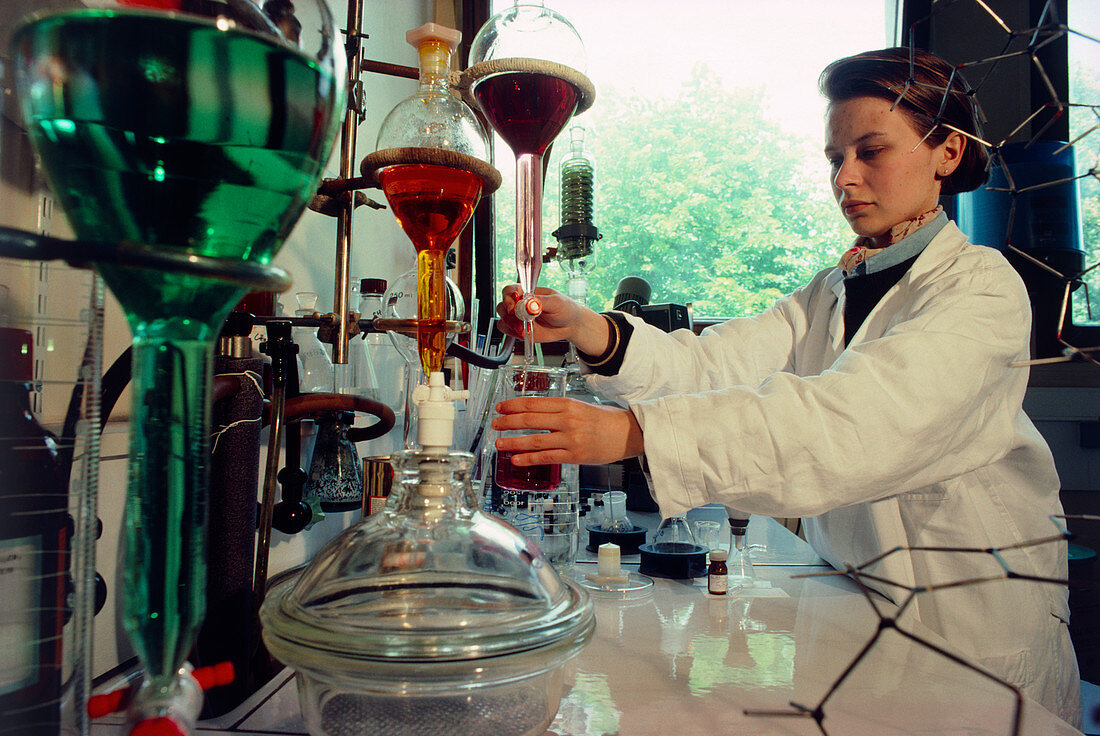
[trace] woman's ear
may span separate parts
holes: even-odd
[[[956,131],[951,131],[947,137],[940,145],[941,160],[936,173],[941,179],[950,176],[961,162],[964,151],[968,142],[965,136]]]

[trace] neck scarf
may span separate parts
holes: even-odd
[[[912,234],[921,227],[934,219],[944,209],[940,205],[911,219],[906,220],[892,227],[886,237],[886,245],[876,246],[870,237],[862,236],[858,237],[851,248],[844,252],[840,259],[838,266],[847,275],[859,264],[867,260],[891,245]]]

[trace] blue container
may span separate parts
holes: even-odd
[[[1036,141],[1030,145],[1023,143],[1010,143],[1002,147],[1000,160],[994,155],[989,184],[975,191],[959,194],[957,198],[957,223],[973,242],[1004,250],[1008,243],[1044,261],[1052,257],[1065,267],[1077,262],[1077,270],[1066,275],[1073,276],[1084,267],[1078,186],[1075,176],[1075,158],[1073,148],[1060,141]],[[1015,212],[1011,213],[1013,201],[1011,192],[996,189],[1017,190]],[[1056,181],[1061,183],[1025,191],[1020,190]],[[1008,226],[1012,213],[1011,232]]]

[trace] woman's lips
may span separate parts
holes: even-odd
[[[870,202],[856,201],[849,201],[842,205],[843,212],[847,215],[852,215],[860,212],[870,206]]]

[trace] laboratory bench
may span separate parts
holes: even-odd
[[[717,734],[956,734],[1011,735],[1014,700],[1011,691],[886,627],[839,687],[832,687],[879,630],[880,619],[871,601],[888,617],[895,609],[882,596],[865,592],[849,577],[833,573],[803,540],[771,518],[751,517],[748,542],[753,545],[756,585],[721,596],[708,594],[705,580],[653,579],[654,585],[639,598],[594,597],[597,626],[592,641],[565,669],[565,696],[546,736],[713,736]],[[292,673],[285,669],[232,713],[200,723],[200,734],[305,734]],[[1025,698],[1020,734],[1049,736],[1080,733],[1038,705]],[[93,736],[111,736],[122,731],[117,717],[95,722]],[[935,635],[902,615],[899,627],[940,645]],[[595,555],[583,550],[569,576],[595,570]],[[812,711],[821,706],[824,732],[798,708]],[[721,515],[721,506],[693,511],[695,518]],[[626,570],[636,570],[638,555],[623,557]],[[636,524],[652,521],[639,514]]]

